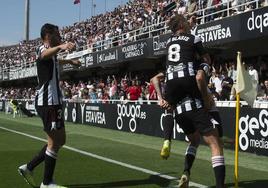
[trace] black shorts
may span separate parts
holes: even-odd
[[[165,93],[164,97],[167,102],[172,105],[175,106],[182,100],[186,97],[195,98],[193,99],[198,99],[202,100],[202,97],[197,85],[195,76],[192,76],[190,77],[176,78],[168,81],[166,82]]]
[[[222,123],[219,112],[217,111],[210,111],[209,113],[212,118],[211,117],[211,121],[213,124],[218,130],[219,136],[221,137],[223,136],[223,132]]]
[[[194,109],[194,110],[181,113],[181,114],[175,116],[176,121],[183,130],[186,135],[192,134],[198,131],[201,135],[206,133],[214,129],[215,127],[211,120],[211,117],[208,112],[203,109]]]
[[[50,132],[54,130],[59,130],[65,127],[63,118],[62,113],[62,106],[58,105],[56,106],[37,106],[36,109],[38,114],[41,118],[43,122],[43,128],[45,132]]]

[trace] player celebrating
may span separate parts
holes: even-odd
[[[177,15],[170,19],[169,25],[173,33],[173,34],[167,43],[168,54],[166,76],[166,92],[165,101],[162,97],[161,90],[156,87],[161,106],[167,109],[174,108],[175,110],[175,119],[189,139],[191,143],[194,143],[199,134],[203,137],[204,141],[209,145],[212,155],[212,164],[215,174],[217,188],[224,187],[225,172],[225,168],[222,145],[219,139],[218,131],[210,120],[211,119],[204,107],[208,105],[208,96],[205,82],[203,82],[199,73],[196,75],[194,70],[196,53],[204,57],[205,61],[210,59],[206,57],[200,38],[187,33],[189,32],[189,27],[187,22],[183,16]],[[195,157],[196,148],[192,147],[188,149],[190,154]],[[180,186],[181,187],[187,187],[189,178]],[[193,160],[193,158],[189,155],[187,160]],[[186,179],[190,174],[185,174]]]
[[[44,44],[37,49],[37,62],[38,84],[38,88],[35,103],[36,109],[43,122],[44,130],[47,135],[47,143],[35,157],[28,163],[19,167],[18,171],[31,186],[36,187],[32,174],[35,167],[44,161],[44,172],[43,181],[41,184],[40,188],[65,188],[62,186],[56,185],[53,181],[53,175],[56,163],[57,154],[62,145],[64,145],[66,137],[64,122],[62,115],[62,98],[59,86],[59,63],[64,64],[69,63],[80,67],[80,62],[76,60],[57,60],[57,53],[62,50],[72,50],[75,46],[72,42],[61,44],[61,37],[57,26],[47,23],[42,26],[41,31],[41,37]]]

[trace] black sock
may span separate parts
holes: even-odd
[[[27,165],[28,170],[33,171],[35,167],[39,165],[39,164],[45,160],[45,154],[47,146],[46,144],[37,155],[30,161]]]
[[[188,146],[186,150],[185,156],[184,171],[184,172],[188,172],[190,175],[190,171],[192,167],[193,163],[195,159],[196,153],[196,149],[197,151],[196,147],[192,146]]]
[[[162,123],[163,122],[164,135],[164,139],[167,140],[171,141],[171,139],[173,131],[174,123],[174,119],[172,114],[167,114],[163,119]]]
[[[57,155],[55,152],[47,149],[45,155],[45,161],[44,176],[43,183],[44,185],[48,185],[52,182],[53,178],[54,171],[56,163]]]
[[[224,188],[225,173],[225,169],[224,158],[223,156],[215,156],[213,157],[212,158],[212,165],[214,170],[216,181],[216,188]]]

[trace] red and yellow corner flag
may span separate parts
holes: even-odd
[[[74,4],[79,4],[80,2],[80,0],[74,0]]]
[[[239,93],[241,98],[243,99],[252,107],[257,95],[257,81],[253,79],[245,69],[244,65],[241,62],[241,54],[242,53],[238,52],[237,59],[237,79],[236,92]]]

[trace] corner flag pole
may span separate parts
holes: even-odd
[[[235,188],[238,188],[238,156],[239,158],[238,154],[239,146],[238,142],[239,138],[238,139],[239,135],[239,125],[240,109],[240,94],[237,94],[236,97],[236,126],[235,143]]]
[[[237,93],[236,96],[236,127],[235,131],[236,129],[235,136],[235,172],[234,176],[235,180],[235,188],[238,188],[238,159],[239,155],[238,157],[239,145],[238,141],[239,139],[239,125],[240,109],[240,93]],[[242,53],[238,52],[237,57],[237,64],[240,63],[241,63],[241,54]]]

